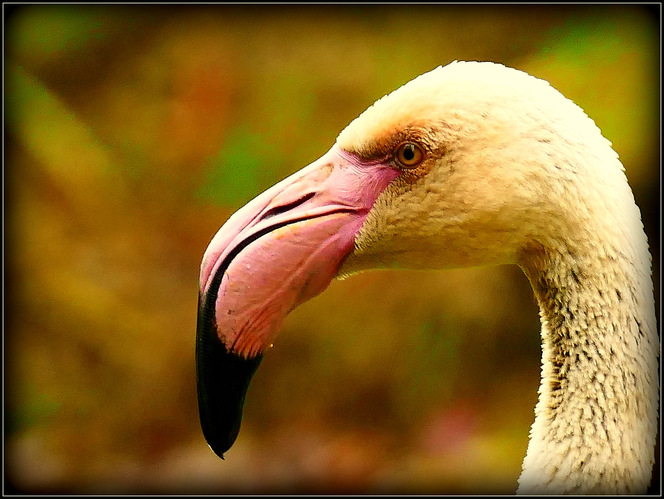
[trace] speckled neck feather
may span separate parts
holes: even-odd
[[[650,483],[657,416],[658,382],[656,378],[658,341],[651,308],[652,296],[650,280],[645,278],[648,268],[639,268],[609,245],[604,255],[542,254],[531,260],[526,271],[538,299],[542,324],[542,377],[535,419],[518,489],[519,493],[644,493]]]

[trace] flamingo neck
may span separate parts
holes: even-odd
[[[542,344],[542,375],[532,432],[519,483],[518,493],[645,493],[651,479],[656,434],[658,393],[658,338],[656,330],[650,264],[645,238],[641,232],[633,257],[625,254],[624,246],[587,243],[587,247],[595,249],[586,253],[534,250],[527,264],[521,265],[533,287],[540,309]]]

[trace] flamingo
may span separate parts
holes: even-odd
[[[273,344],[286,313],[324,290],[332,279],[372,269],[390,268],[439,269],[502,264],[518,264],[529,280],[540,309],[542,352],[541,385],[517,493],[645,493],[651,479],[658,418],[658,349],[650,255],[640,214],[617,154],[585,112],[543,80],[496,63],[457,61],[423,74],[374,103],[339,134],[332,148],[316,161],[265,191],[231,216],[212,239],[201,262],[196,349],[198,399],[202,431],[212,450],[222,458],[238,436],[247,387],[267,348]]]

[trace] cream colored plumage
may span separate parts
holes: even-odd
[[[640,215],[617,155],[585,112],[546,83],[522,72],[492,63],[456,62],[423,75],[375,103],[338,135],[337,147],[367,157],[400,138],[422,142],[429,154],[420,167],[397,178],[378,197],[341,271],[345,275],[368,269],[397,265],[408,268],[442,268],[509,263],[518,264],[529,278],[540,306],[542,347],[542,375],[539,397],[518,491],[524,493],[644,493],[650,481],[657,425],[659,339],[656,331],[650,257]]]

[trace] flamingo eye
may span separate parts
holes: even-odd
[[[399,165],[406,169],[414,168],[422,162],[424,158],[424,152],[420,145],[413,142],[405,142],[398,147],[395,151],[394,156]]]

